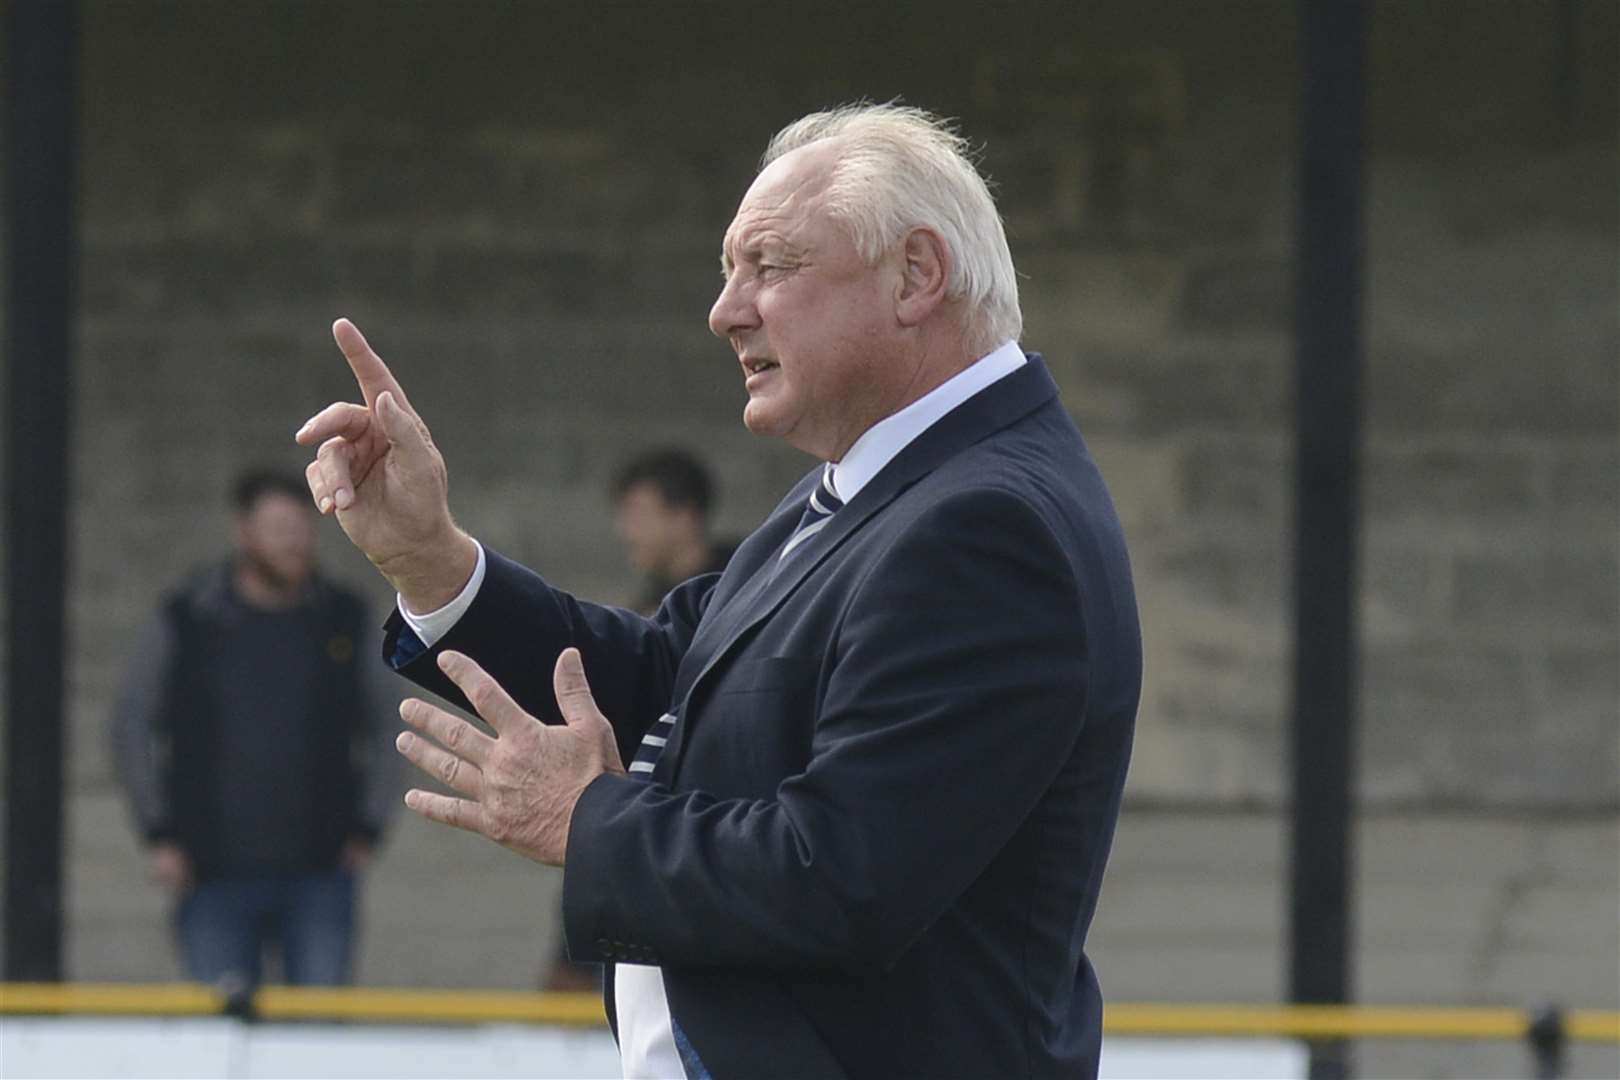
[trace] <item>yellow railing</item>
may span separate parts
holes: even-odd
[[[601,998],[595,993],[564,993],[264,986],[255,992],[250,1002],[253,1014],[264,1019],[333,1019],[452,1024],[515,1022],[592,1027],[606,1023]],[[227,1011],[227,995],[210,987],[191,984],[4,983],[0,985],[0,1014],[34,1014],[182,1016],[213,1015]]]
[[[1266,1006],[1115,1004],[1105,1008],[1104,1031],[1113,1035],[1275,1037],[1310,1039],[1358,1039],[1523,1040],[1536,1016],[1515,1008],[1400,1006]],[[252,995],[251,1012],[264,1019],[307,1019],[465,1024],[497,1022],[592,1026],[605,1022],[600,999],[596,994],[353,988],[322,989],[266,986]],[[4,983],[0,985],[0,1014],[143,1015],[152,1016],[215,1015],[228,1010],[223,993],[197,984]],[[1620,1011],[1573,1010],[1562,1013],[1562,1031],[1567,1039],[1620,1043]]]
[[[1278,1036],[1311,1039],[1369,1038],[1471,1040],[1520,1040],[1526,1037],[1536,1016],[1527,1009],[1483,1007],[1379,1006],[1319,1006],[1297,1005],[1255,1006],[1122,1004],[1105,1006],[1104,1030],[1111,1034],[1169,1035]],[[1620,1011],[1572,1010],[1561,1015],[1565,1037],[1585,1041],[1620,1041]]]

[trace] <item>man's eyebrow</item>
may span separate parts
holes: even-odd
[[[720,254],[720,260],[722,272],[728,275],[733,267],[734,261],[732,253],[734,249],[744,246],[744,241],[739,238],[736,232],[728,230],[723,239]]]
[[[728,276],[733,268],[733,249],[737,254],[737,261],[756,261],[767,253],[791,256],[796,255],[797,249],[780,234],[773,231],[744,235],[740,238],[729,236],[723,241],[720,256],[722,273]]]

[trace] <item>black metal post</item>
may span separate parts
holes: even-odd
[[[1355,611],[1358,523],[1359,395],[1361,348],[1362,199],[1365,19],[1363,0],[1298,0],[1302,31],[1302,69],[1296,417],[1297,430],[1293,672],[1290,991],[1293,1002],[1342,1003],[1350,1000],[1352,824],[1357,643]],[[1310,1076],[1315,1080],[1338,1080],[1350,1074],[1348,1045],[1338,1040],[1312,1044]]]
[[[7,980],[59,980],[62,976],[62,882],[65,606],[71,332],[73,312],[77,4],[68,0],[10,0],[5,37],[11,81],[7,121],[8,345],[4,430],[6,441],[7,618],[5,713],[6,738],[4,975]]]

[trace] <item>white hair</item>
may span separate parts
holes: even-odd
[[[1022,325],[1015,272],[1001,219],[986,183],[970,158],[971,147],[949,121],[918,108],[892,104],[858,103],[807,115],[784,128],[772,138],[760,161],[761,170],[781,156],[816,142],[838,140],[837,158],[824,193],[825,205],[850,230],[857,252],[872,264],[912,229],[922,227],[938,232],[950,254],[947,296],[965,301],[973,347],[984,351],[1020,336]]]

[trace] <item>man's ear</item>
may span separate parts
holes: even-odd
[[[946,298],[951,266],[951,257],[943,238],[929,228],[914,228],[904,239],[902,249],[902,277],[896,298],[896,316],[902,326],[913,327],[925,321]]]

